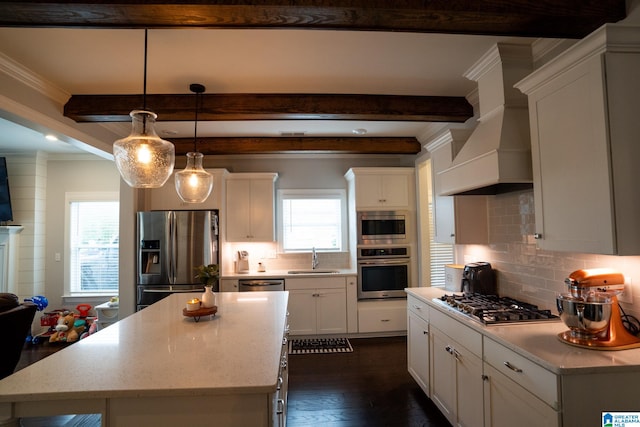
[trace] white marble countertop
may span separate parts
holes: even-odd
[[[251,271],[247,273],[222,272],[220,276],[221,279],[258,279],[289,278],[304,277],[306,278],[311,277],[336,277],[356,275],[358,273],[351,269],[318,268],[317,271],[335,271],[335,273],[319,273],[313,272],[297,273],[293,274],[288,272],[299,270],[308,270],[306,269],[299,269],[294,268],[286,270],[268,270],[264,272]]]
[[[560,341],[556,335],[568,329],[562,321],[508,324],[509,325],[490,325],[486,326],[447,306],[441,305],[431,300],[450,292],[440,288],[408,288],[407,293],[414,296],[427,303],[432,309],[436,309],[449,314],[466,325],[478,331],[486,337],[494,340],[549,370],[557,374],[568,375],[601,372],[640,372],[640,349],[634,349],[613,351],[593,350],[570,345]]]
[[[198,323],[192,318],[183,316],[183,310],[189,298],[200,297],[200,293],[192,294],[174,294],[38,362],[23,369],[0,381],[0,402],[39,401],[45,400],[158,396],[205,396],[209,395],[272,392],[276,390],[289,292],[253,292],[249,293],[217,293],[218,313],[214,316],[203,316]]]

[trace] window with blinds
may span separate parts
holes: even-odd
[[[119,239],[119,200],[73,200],[68,198],[69,262],[69,290],[71,294],[112,294],[118,292]]]
[[[450,244],[439,243],[432,240],[435,235],[435,229],[433,213],[433,203],[431,199],[428,204],[429,214],[429,233],[431,241],[430,242],[430,256],[431,286],[436,287],[445,287],[445,264],[454,264],[454,246]]]

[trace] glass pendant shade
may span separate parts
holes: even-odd
[[[202,168],[203,154],[198,152],[187,152],[187,164],[184,170],[180,171],[175,174],[175,180],[176,190],[179,196],[184,202],[193,203],[201,203],[205,201],[212,191],[213,185],[213,176]]]
[[[157,188],[164,185],[173,171],[175,162],[175,147],[171,142],[161,139],[156,133],[154,127],[157,116],[154,112],[142,110],[135,110],[130,113],[132,120],[132,133],[127,137],[116,141],[113,146],[113,153],[117,167],[122,177],[129,186],[136,188]]]

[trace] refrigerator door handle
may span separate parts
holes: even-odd
[[[175,214],[173,211],[169,213],[168,217],[169,223],[169,252],[168,256],[169,284],[175,284],[176,280],[176,274],[175,255],[177,251],[176,244],[176,223]]]

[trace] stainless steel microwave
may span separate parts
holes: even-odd
[[[408,211],[357,211],[358,245],[381,244],[405,244],[410,243],[409,238],[411,234],[410,216]]]

